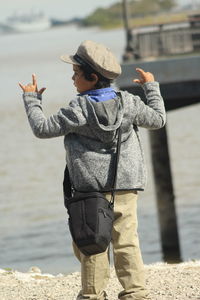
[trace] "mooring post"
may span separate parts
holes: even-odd
[[[126,46],[125,51],[123,57],[123,61],[128,61],[135,58],[135,54],[134,51],[135,51],[134,46],[132,31],[129,24],[129,18],[128,13],[129,9],[128,8],[128,4],[126,0],[122,0],[122,7],[123,19],[126,36]]]
[[[156,195],[160,230],[161,241],[164,261],[171,263],[180,262],[181,260],[181,255],[179,241],[179,236],[178,231],[175,204],[175,198],[173,189],[173,185],[171,172],[170,161],[168,146],[167,134],[167,130],[166,126],[161,129],[153,131],[149,131],[150,139],[152,162],[154,175]]]

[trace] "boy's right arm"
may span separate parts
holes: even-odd
[[[51,115],[48,119],[44,114],[42,108],[42,93],[44,92],[45,88],[38,90],[37,85],[36,77],[33,73],[32,78],[32,82],[27,85],[22,85],[20,82],[19,84],[23,91],[23,95],[24,103],[29,122],[33,132],[38,138],[50,138],[65,135],[72,131],[76,127],[85,124],[85,119],[83,116],[81,108],[77,105],[70,105],[66,108],[61,108],[57,114]]]
[[[61,136],[65,135],[73,131],[75,127],[81,126],[85,124],[85,119],[83,116],[81,108],[79,106],[75,107],[69,106],[65,108],[60,109],[57,114],[54,114],[47,118],[44,114],[42,108],[41,96],[36,93],[27,92],[23,94],[23,97],[26,111],[31,128],[36,137],[41,138],[49,138]]]

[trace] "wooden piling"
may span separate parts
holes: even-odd
[[[123,61],[127,61],[135,58],[134,44],[133,39],[132,31],[129,24],[129,18],[128,14],[129,14],[128,4],[126,0],[123,0],[122,3],[122,7],[123,19],[126,36],[126,45],[123,57]]]
[[[163,253],[163,258],[165,262],[172,263],[176,263],[181,261],[181,254],[180,250],[179,237],[177,225],[177,221],[175,205],[175,199],[173,187],[169,153],[168,147],[167,134],[167,130],[166,126],[159,130],[154,131],[150,131],[149,136],[150,134],[151,153],[154,176],[155,184],[156,196],[157,202],[158,216],[160,227],[161,244]]]

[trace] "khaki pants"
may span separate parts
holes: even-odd
[[[113,252],[114,264],[117,277],[123,288],[123,290],[118,296],[120,300],[146,299],[148,294],[145,286],[144,269],[139,244],[137,229],[137,192],[116,192],[114,207],[115,218],[112,235]],[[110,269],[109,260],[109,251],[95,255],[90,256],[86,256],[79,251],[75,244],[73,244],[75,254],[81,263],[81,267],[82,289],[77,298],[77,300],[89,299],[96,300],[106,300],[106,293],[104,290],[108,282]],[[106,194],[107,199],[110,200],[110,194]]]

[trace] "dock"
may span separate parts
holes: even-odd
[[[160,84],[161,93],[164,99],[165,106],[167,111],[178,109],[183,107],[200,103],[200,55],[195,54],[168,58],[157,58],[153,60],[136,60],[122,63],[122,74],[118,79],[117,84],[121,90],[126,90],[131,93],[139,95],[145,102],[146,100],[142,87],[135,83],[131,82],[134,70],[138,67],[153,73],[155,77]],[[176,213],[175,199],[174,192],[169,149],[168,144],[167,123],[164,128],[154,131],[149,131],[150,139],[151,155],[154,175],[157,207],[160,227],[160,234],[163,258],[167,263],[181,262],[181,253]]]

